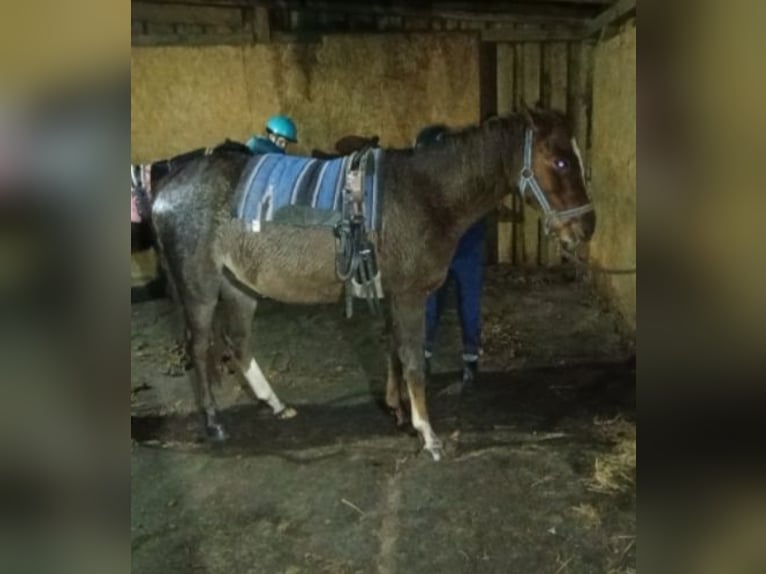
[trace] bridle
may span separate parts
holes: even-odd
[[[550,205],[532,170],[533,130],[527,127],[525,134],[524,149],[524,163],[520,175],[518,184],[520,195],[524,198],[527,187],[531,188],[533,194],[543,212],[544,224],[544,232],[548,236],[551,220],[557,220],[562,221],[580,216],[593,210],[594,208],[590,202],[574,208],[562,210],[554,210]]]

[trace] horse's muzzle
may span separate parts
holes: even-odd
[[[557,233],[562,246],[566,250],[571,252],[583,243],[589,241],[592,237],[595,230],[595,213],[591,211],[581,216],[570,220],[561,226]]]

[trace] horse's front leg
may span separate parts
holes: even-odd
[[[398,351],[398,340],[393,331],[392,311],[390,305],[386,305],[385,310],[385,317],[386,335],[388,340],[387,369],[387,376],[385,401],[388,408],[395,418],[398,427],[403,427],[407,421],[406,412],[402,401],[403,397],[403,376],[402,363]]]
[[[395,298],[392,302],[392,314],[393,330],[404,377],[410,399],[412,424],[424,440],[424,447],[437,462],[443,455],[442,442],[432,429],[427,411],[426,398],[425,360],[423,353],[423,342],[425,334],[425,297],[413,297],[405,299]]]
[[[388,370],[385,401],[387,406],[396,419],[396,423],[398,427],[402,427],[407,423],[407,419],[402,399],[402,379],[403,375],[402,368],[402,364],[396,349],[392,349],[387,356]]]

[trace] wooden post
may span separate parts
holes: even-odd
[[[568,113],[573,125],[573,132],[582,156],[585,170],[586,186],[590,182],[590,154],[592,91],[593,57],[593,45],[587,41],[569,44],[569,67],[568,74],[569,90]],[[589,251],[589,246],[585,245],[581,254],[587,258]]]
[[[254,19],[253,28],[255,41],[261,43],[269,43],[271,40],[271,29],[270,25],[269,12],[267,7],[257,3],[255,4],[253,14]]]
[[[497,108],[498,114],[505,114],[512,113],[515,108],[515,48],[513,44],[503,43],[497,45]],[[498,210],[497,235],[497,262],[502,263],[509,263],[513,262],[514,205],[512,196],[507,196]]]
[[[528,43],[523,45],[523,100],[530,107],[535,105],[540,100],[541,74],[541,45],[537,43]],[[522,264],[532,266],[539,264],[539,251],[540,219],[534,207],[522,205],[523,211],[523,251]]]
[[[568,104],[568,94],[567,90],[568,80],[568,52],[566,43],[548,43],[543,46],[543,77],[541,98],[545,106],[554,108],[566,113]],[[545,235],[541,224],[539,237],[540,245],[540,265],[547,266],[558,264],[558,242]]]
[[[479,114],[481,119],[488,115],[497,114],[498,76],[497,51],[496,44],[479,42],[479,94],[480,104]],[[498,262],[497,243],[497,210],[493,210],[486,218],[486,236],[484,248],[484,263],[492,264]]]
[[[512,197],[513,221],[513,257],[512,261],[514,265],[522,265],[524,260],[523,212],[524,212],[523,202],[517,193],[514,193]],[[523,97],[524,71],[524,44],[514,44],[514,111],[517,112],[521,109]]]
[[[574,134],[582,154],[587,176],[589,175],[590,137],[590,115],[592,87],[592,66],[593,48],[588,42],[578,42],[569,45],[569,57],[568,80],[569,88],[568,113],[572,122]]]

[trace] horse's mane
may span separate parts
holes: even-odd
[[[420,133],[424,133],[428,129],[445,128],[436,144],[451,144],[461,146],[473,143],[478,137],[484,137],[489,134],[500,136],[511,132],[522,126],[529,125],[529,118],[523,111],[502,115],[492,115],[485,117],[480,123],[457,127],[447,127],[442,124],[427,127],[422,129]],[[536,124],[543,128],[542,133],[549,133],[556,128],[570,125],[567,117],[563,112],[553,109],[536,108],[528,112],[533,117]],[[430,148],[433,144],[423,147]]]

